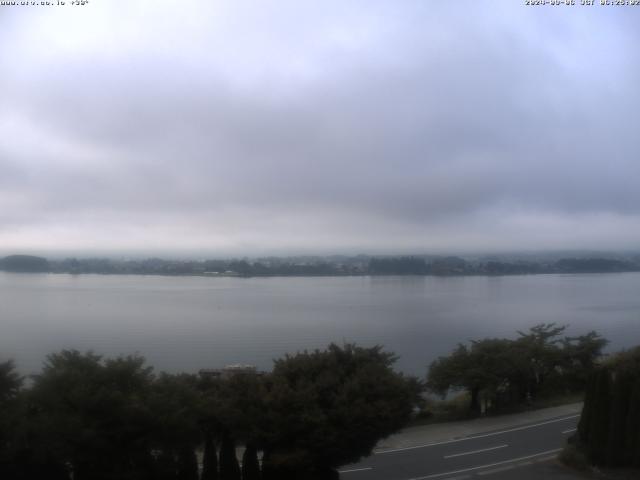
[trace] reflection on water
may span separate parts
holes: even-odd
[[[515,332],[544,321],[570,324],[570,333],[582,333],[594,328],[612,341],[612,350],[640,343],[640,274],[550,275],[495,277],[449,277],[227,278],[22,274],[0,273],[0,358],[14,357],[25,374],[38,370],[46,354],[62,348],[91,349],[104,354],[141,353],[159,370],[190,371],[232,363],[250,363],[269,369],[272,359],[286,352],[323,347],[330,342],[354,341],[365,346],[381,344],[401,355],[397,367],[409,373],[423,375],[429,362],[453,348],[457,342],[490,336],[513,336]]]

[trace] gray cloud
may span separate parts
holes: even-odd
[[[0,36],[0,90],[0,249],[152,249],[250,253],[275,250],[337,251],[450,250],[538,248],[632,248],[640,239],[639,139],[637,129],[639,62],[633,9],[527,9],[509,2],[486,4],[467,2],[435,6],[419,2],[283,2],[245,5],[241,2],[189,3],[131,1],[102,3],[72,10],[3,9]]]

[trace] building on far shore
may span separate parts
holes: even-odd
[[[200,369],[198,372],[202,378],[211,379],[226,379],[240,375],[251,375],[260,376],[264,374],[264,372],[258,371],[256,366],[244,364],[231,364],[219,369]]]

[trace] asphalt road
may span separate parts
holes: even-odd
[[[570,415],[506,429],[483,433],[452,440],[405,448],[378,452],[357,464],[346,466],[341,469],[341,480],[462,480],[468,478],[489,478],[493,476],[503,478],[519,478],[514,468],[535,466],[553,459],[566,443],[567,439],[575,430],[580,415]],[[512,475],[505,476],[510,470]]]

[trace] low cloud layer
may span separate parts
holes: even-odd
[[[640,240],[640,138],[638,131],[640,63],[637,9],[604,7],[527,8],[513,2],[286,2],[186,2],[97,0],[84,7],[0,7],[0,250],[199,252],[226,254],[511,250],[526,249],[634,249]]]

